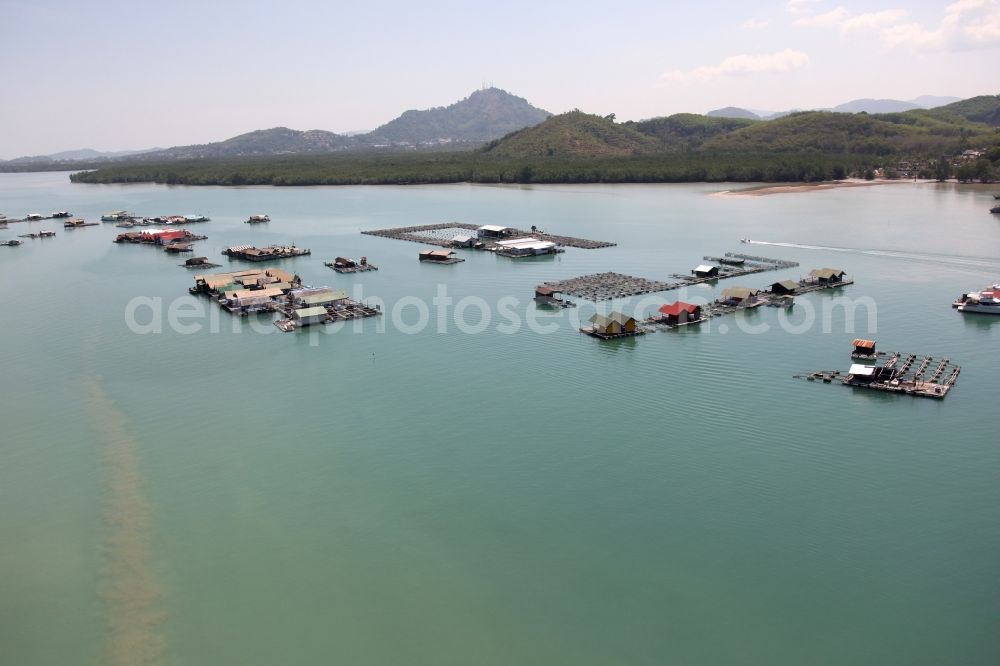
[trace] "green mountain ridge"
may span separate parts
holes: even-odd
[[[949,174],[953,167],[941,157],[958,155],[969,149],[986,150],[986,157],[978,160],[973,171],[984,181],[1000,170],[1000,128],[977,120],[1000,116],[1000,96],[984,96],[934,109],[881,114],[807,111],[768,121],[681,114],[635,122],[616,123],[613,115],[603,117],[575,110],[510,133],[480,148],[464,150],[388,151],[264,155],[208,160],[130,162],[70,176],[76,182],[154,182],[200,184],[273,184],[277,185],[478,182],[680,182],[703,181],[816,181],[873,173],[878,168],[890,173],[902,162],[915,162],[924,178]],[[969,167],[954,170],[959,177],[969,178]]]
[[[615,124],[612,120],[576,110],[552,117],[540,124],[514,132],[484,148],[484,153],[499,157],[610,157],[655,152],[659,144],[652,138],[624,125]]]

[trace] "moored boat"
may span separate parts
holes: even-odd
[[[1000,315],[1000,284],[994,284],[977,292],[971,292],[960,297],[953,305],[961,312]]]

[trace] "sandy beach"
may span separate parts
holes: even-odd
[[[935,182],[923,180],[914,181],[910,180],[880,180],[846,179],[847,180],[830,181],[815,183],[807,183],[760,186],[739,190],[729,190],[713,193],[713,196],[762,196],[775,194],[811,192],[840,188],[865,187],[882,185],[905,184]]]

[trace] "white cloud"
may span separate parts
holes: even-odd
[[[945,7],[944,15],[937,27],[931,29],[917,23],[910,23],[889,26],[882,30],[880,35],[883,43],[890,48],[908,48],[925,51],[958,51],[1000,47],[1000,4],[995,0],[960,0]]]
[[[891,9],[874,12],[866,13],[848,18],[840,24],[841,31],[846,33],[870,30],[892,25],[897,23],[908,15],[907,10],[897,9]]]
[[[756,30],[765,28],[769,25],[769,21],[765,20],[759,20],[751,18],[743,22],[740,27],[745,30]]]
[[[786,0],[786,9],[789,13],[796,14],[808,13],[812,11],[812,5],[816,3],[819,0]]]
[[[849,12],[844,7],[838,7],[828,12],[822,14],[801,18],[795,21],[795,25],[814,27],[832,27],[837,26],[849,16]]]
[[[897,9],[890,9],[853,15],[843,7],[838,7],[823,14],[804,17],[795,21],[795,25],[814,27],[837,28],[843,33],[856,33],[875,29],[896,24],[908,15],[907,10]],[[971,3],[979,0],[963,0]]]
[[[717,64],[702,66],[689,70],[675,70],[666,72],[660,76],[661,83],[675,82],[682,83],[705,81],[722,76],[728,76],[790,71],[809,65],[810,59],[806,53],[789,49],[777,52],[765,54],[744,54],[727,57]]]

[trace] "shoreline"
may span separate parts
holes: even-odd
[[[734,197],[755,196],[764,196],[776,194],[824,191],[833,189],[887,185],[912,184],[920,184],[937,182],[932,180],[880,180],[844,179],[846,180],[828,181],[813,183],[767,185],[739,190],[728,190],[712,193],[712,196],[730,196]]]

